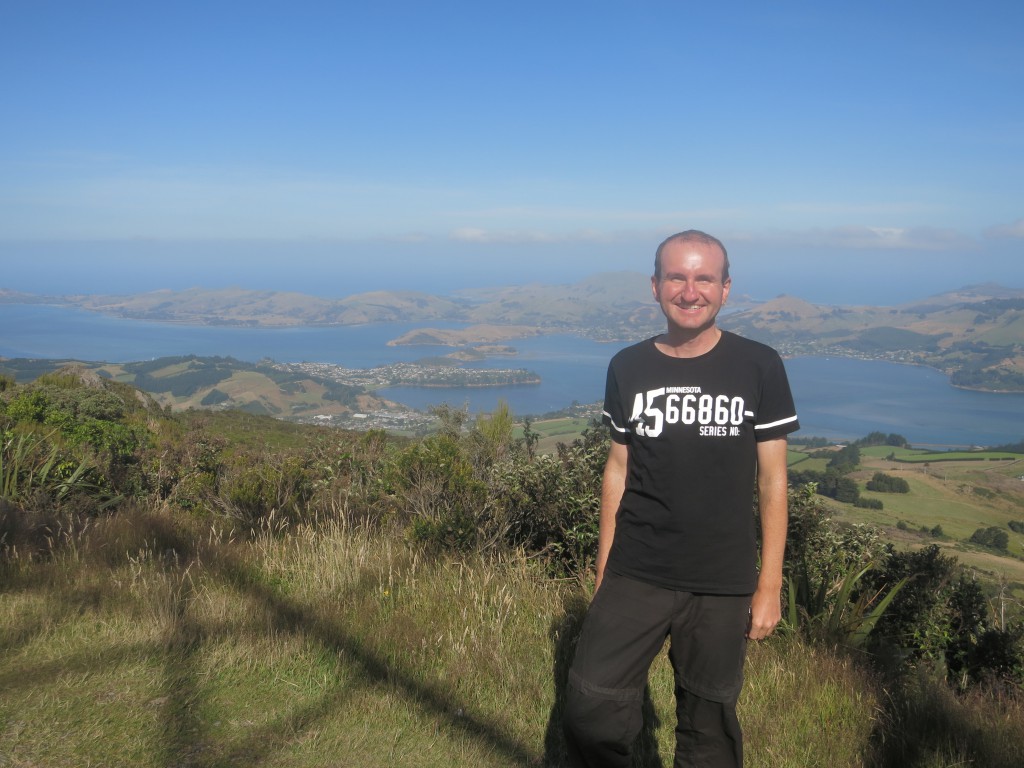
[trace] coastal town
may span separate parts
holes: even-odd
[[[298,363],[277,364],[281,369],[297,372],[351,386],[358,386],[370,391],[385,387],[404,386],[431,387],[480,387],[539,384],[541,380],[537,374],[525,369],[499,369],[471,368],[449,365],[402,362],[365,369],[353,369],[338,365],[325,363],[302,362]]]
[[[274,363],[273,367],[291,373],[300,373],[310,377],[364,390],[371,393],[382,388],[400,386],[431,387],[483,387],[538,384],[542,381],[537,374],[525,369],[494,369],[468,368],[451,365],[401,362],[365,369],[355,369],[328,363],[302,362],[298,363]],[[384,406],[370,409],[359,409],[344,413],[313,413],[297,418],[301,421],[361,430],[382,429],[393,432],[418,433],[430,429],[436,421],[435,415],[384,400]]]

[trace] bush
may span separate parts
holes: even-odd
[[[934,663],[944,663],[955,633],[971,625],[973,613],[963,607],[972,601],[963,596],[958,607],[952,597],[955,591],[951,585],[957,584],[959,569],[956,559],[943,554],[939,546],[934,543],[918,551],[897,551],[892,544],[886,544],[887,554],[880,569],[868,575],[864,587],[871,590],[883,589],[902,579],[908,580],[874,630],[870,647],[876,651],[894,655],[912,664],[924,659]]]
[[[978,639],[977,645],[971,648],[967,656],[967,673],[971,680],[977,683],[985,683],[1010,686],[1017,689],[1024,684],[1024,623],[1005,630],[989,628]]]
[[[1001,551],[1006,551],[1009,544],[1009,534],[1002,529],[994,526],[986,528],[980,528],[975,531],[970,538],[970,542],[989,548]]]
[[[857,445],[848,445],[833,454],[828,464],[828,468],[840,474],[844,474],[853,470],[860,464],[860,451]]]
[[[794,486],[803,486],[809,484],[814,484],[817,493],[844,503],[856,503],[860,496],[860,490],[855,481],[843,475],[833,467],[823,473],[813,470],[790,472],[790,483]],[[846,470],[853,469],[847,466]]]
[[[878,492],[897,493],[909,493],[910,489],[909,483],[904,479],[891,476],[881,472],[876,472],[866,485],[867,490]]]
[[[285,474],[280,467],[272,466],[266,460],[242,468],[235,474],[230,474],[221,482],[219,496],[227,513],[247,525],[262,528],[265,523],[280,510],[286,513],[297,513],[304,499],[293,495],[286,486]]]
[[[799,631],[808,639],[830,645],[843,644],[859,648],[866,642],[868,635],[902,585],[898,580],[887,590],[866,590],[859,587],[867,573],[875,570],[886,552],[875,529],[868,526],[838,526],[828,516],[827,508],[817,499],[815,486],[808,485],[798,489],[791,489],[789,496],[790,526],[784,572],[788,586],[786,597],[786,626],[791,631]]]
[[[601,428],[590,428],[570,444],[559,444],[556,456],[540,456],[530,460],[507,461],[496,467],[492,489],[495,499],[501,506],[507,529],[505,540],[511,546],[546,556],[555,571],[562,573],[577,572],[590,566],[596,553],[602,476],[609,445],[606,431]]]
[[[398,456],[392,469],[395,490],[403,505],[413,539],[429,548],[448,550],[471,551],[485,546],[496,534],[486,518],[490,508],[486,484],[476,475],[473,466],[459,438],[450,434],[437,434],[411,445]]]

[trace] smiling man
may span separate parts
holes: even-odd
[[[799,427],[783,363],[772,348],[720,330],[715,322],[731,288],[728,255],[720,240],[694,229],[668,237],[657,249],[651,289],[667,320],[665,333],[620,351],[609,364],[603,417],[613,437],[603,479],[595,594],[581,632],[567,688],[565,726],[573,766],[629,766],[633,741],[642,727],[642,699],[651,662],[669,637],[677,706],[675,766],[742,766],[742,734],[736,715],[747,639],[761,640],[771,634],[781,618],[782,567],[787,525],[786,435]],[[752,504],[756,485],[762,535],[758,553]]]

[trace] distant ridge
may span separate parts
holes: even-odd
[[[721,326],[740,334],[769,344],[788,355],[837,355],[925,365],[945,372],[955,386],[998,392],[1024,392],[1024,290],[990,284],[970,286],[895,307],[852,306],[842,307],[815,304],[785,295],[742,311],[722,316]]]

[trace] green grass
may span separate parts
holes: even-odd
[[[935,451],[917,448],[907,448],[888,446],[869,446],[860,449],[862,457],[881,459],[891,456],[898,462],[919,463],[934,462],[969,461],[977,462],[994,461],[1022,461],[1022,454],[1000,451]]]
[[[579,436],[586,429],[591,426],[591,419],[578,417],[564,417],[562,418],[539,420],[531,422],[531,428],[539,437],[537,448],[538,453],[545,454],[551,454],[555,452],[559,443],[570,443]],[[522,438],[524,429],[520,426],[515,429],[513,436],[517,439]]]
[[[565,764],[559,729],[560,694],[589,591],[583,583],[550,579],[528,558],[423,557],[396,535],[373,534],[336,523],[235,543],[162,513],[138,512],[100,521],[55,558],[40,562],[13,561],[5,568],[0,604],[0,765],[44,767],[73,765],[146,766],[536,766]],[[943,704],[962,724],[929,736],[929,747],[946,761],[884,762],[878,740],[901,744],[903,729],[926,729],[906,706],[900,710],[857,660],[778,635],[750,649],[740,709],[746,735],[748,766],[953,765],[978,753],[957,741],[964,733],[1005,745],[987,753],[989,766],[1015,765],[1024,750],[1024,721],[1019,704],[992,714],[945,698]],[[651,670],[648,724],[636,765],[671,764],[674,719],[671,669],[663,652]]]

